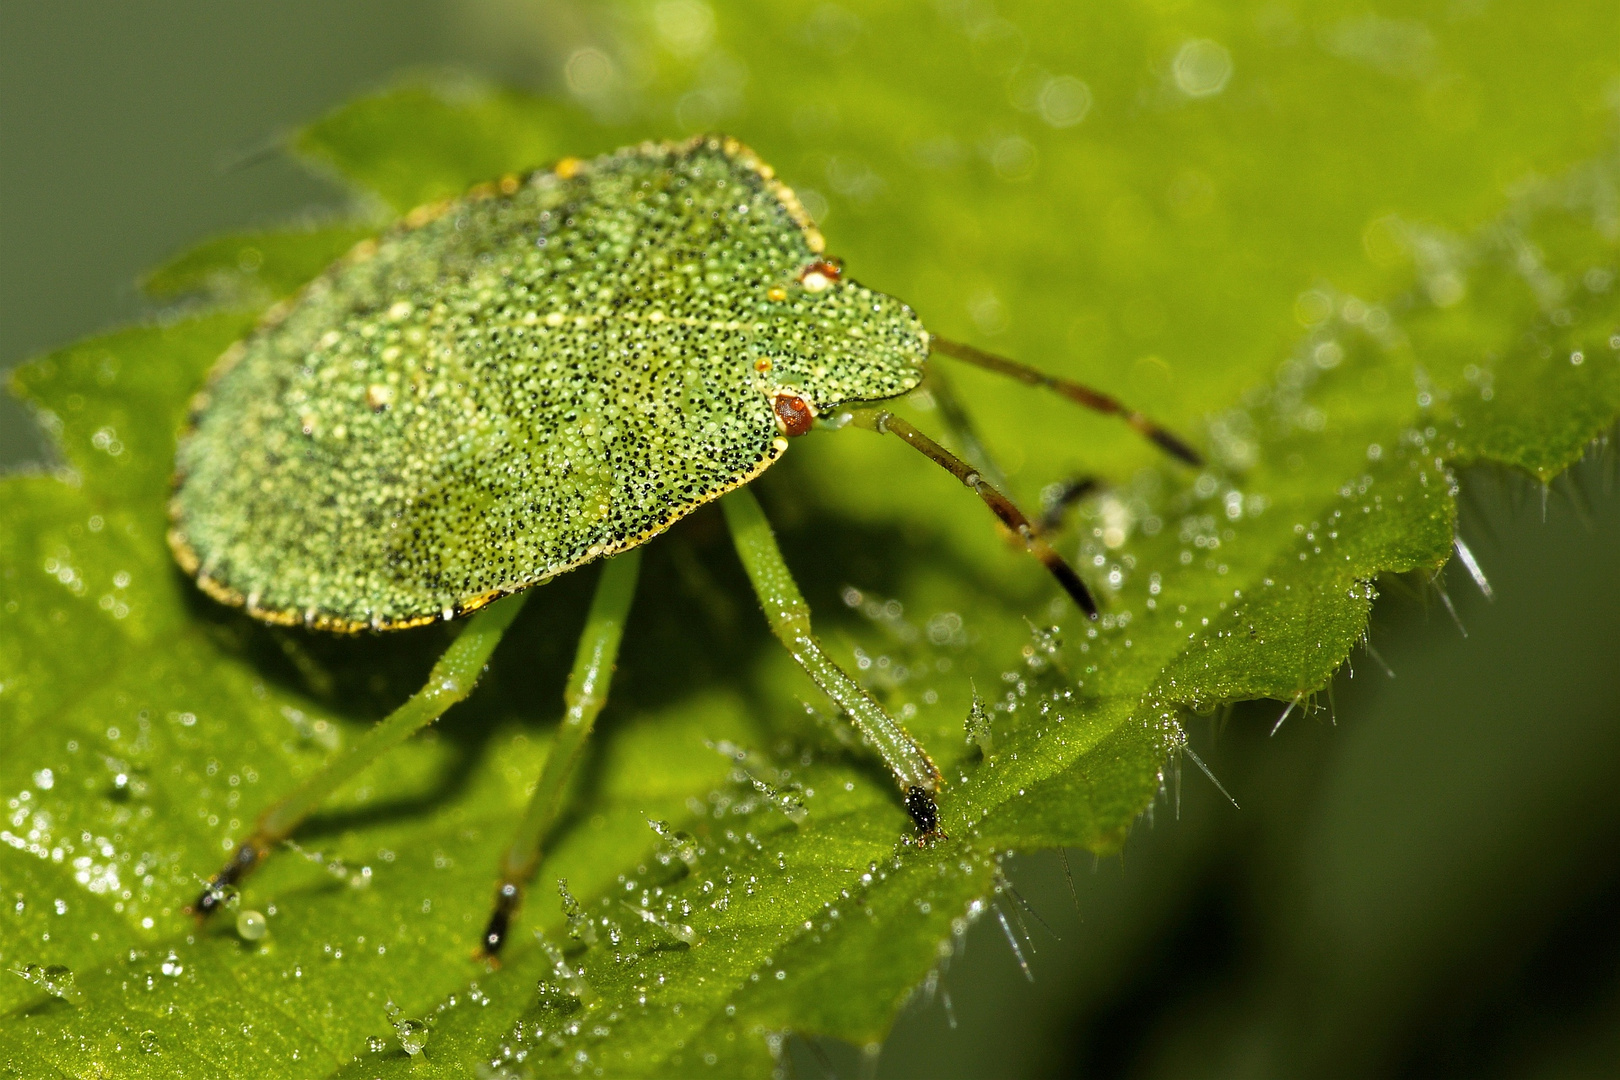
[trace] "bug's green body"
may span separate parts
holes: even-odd
[[[642,145],[584,163],[573,161],[417,212],[377,241],[364,243],[228,355],[198,401],[179,452],[171,542],[180,561],[211,594],[266,620],[346,630],[408,626],[456,615],[652,537],[694,508],[755,477],[786,448],[771,401],[779,391],[800,395],[817,410],[900,395],[919,384],[929,338],[909,307],[837,276],[815,273],[822,241],[791,193],[740,143],[712,137],[680,144]]]

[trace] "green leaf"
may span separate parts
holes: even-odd
[[[606,129],[567,104],[489,88],[473,82],[446,79],[429,85],[408,85],[389,94],[356,102],[320,120],[295,138],[294,149],[308,160],[332,168],[339,176],[376,194],[397,212],[464,193],[471,185],[535,168],[568,156],[588,156],[609,150],[645,132]]]
[[[651,8],[630,7],[612,70],[637,72],[575,106],[461,85],[411,86],[340,109],[299,138],[298,150],[402,210],[504,172],[714,122],[745,136],[807,198],[854,276],[913,302],[931,327],[1096,384],[1194,437],[1214,463],[1196,474],[1165,463],[1120,425],[975,371],[944,367],[1026,506],[1049,484],[1089,472],[1109,483],[1057,540],[1104,595],[1106,617],[1089,626],[956,484],[897,443],[852,430],[810,436],[757,484],[827,641],[933,751],[945,774],[944,843],[917,850],[889,783],[766,633],[714,513],[702,512],[651,546],[613,700],[501,970],[471,960],[501,847],[545,755],[593,570],[564,578],[533,598],[470,701],[356,782],[246,884],[240,905],[268,916],[269,936],[246,942],[225,919],[199,928],[181,912],[257,811],[416,688],[451,630],[340,640],[258,626],[201,598],[170,563],[162,533],[174,434],[213,357],[352,237],[335,230],[212,242],[157,275],[157,292],[205,291],[242,306],[97,338],[34,362],[15,381],[61,444],[66,471],[0,482],[0,722],[4,729],[0,963],[69,966],[83,997],[63,1001],[23,978],[5,984],[0,1045],[12,1074],[466,1075],[481,1061],[509,1073],[766,1074],[788,1030],[870,1042],[1001,892],[997,853],[1063,843],[1114,851],[1186,742],[1185,715],[1244,698],[1300,700],[1321,688],[1362,636],[1379,575],[1440,568],[1452,548],[1456,463],[1502,463],[1550,480],[1620,414],[1620,238],[1610,13],[1604,4],[1497,5],[1469,18],[1383,19],[1349,7],[1241,16],[1204,4],[1093,13],[1034,3],[1007,7],[868,5],[857,15],[740,4],[719,9],[714,39],[664,38]],[[387,1002],[432,1022],[424,1062],[410,1063],[389,1029]],[[599,923],[600,941],[582,949],[567,935],[557,878]],[[992,706],[993,753],[968,746],[961,727],[976,692]],[[752,781],[802,786],[808,821],[790,823]],[[909,412],[924,430],[943,431],[939,411],[919,398]],[[260,251],[259,285],[241,286],[244,244]],[[660,840],[648,818],[690,834],[692,847]]]
[[[222,236],[202,244],[149,273],[141,284],[155,298],[168,299],[196,296],[224,304],[261,303],[286,296],[297,290],[357,242],[377,231],[375,224],[334,224],[302,230],[264,231]]]

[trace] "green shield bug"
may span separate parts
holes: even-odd
[[[178,450],[169,540],[177,560],[208,595],[268,622],[342,632],[397,629],[471,615],[421,691],[264,814],[194,905],[203,916],[340,784],[465,696],[531,587],[594,560],[606,559],[566,691],[566,714],[521,826],[500,867],[494,911],[481,943],[487,956],[499,951],[557,813],[568,775],[604,701],[636,583],[641,545],[699,506],[717,499],[773,632],[886,761],[922,840],[937,836],[940,775],[924,748],[819,647],[805,602],[747,485],[820,419],[896,435],[956,475],[1036,554],[1088,615],[1096,609],[1081,579],[1042,538],[1040,530],[974,468],[880,405],[920,386],[935,352],[1057,391],[1090,408],[1117,414],[1172,455],[1197,463],[1188,445],[1102,393],[929,334],[908,306],[846,278],[796,198],[753,153],[733,139],[707,135],[681,143],[645,144],[477,187],[465,197],[419,208],[377,239],[363,242],[225,354],[196,400]]]

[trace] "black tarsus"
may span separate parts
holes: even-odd
[[[1006,495],[983,478],[976,469],[940,445],[907,421],[885,410],[857,413],[858,422],[880,433],[893,434],[949,472],[975,493],[1007,528],[1020,538],[1029,550],[1048,570],[1089,618],[1097,618],[1098,610],[1092,595],[1078,574],[1042,536],[1040,531]]]
[[[493,959],[497,957],[505,943],[512,919],[515,915],[522,899],[522,888],[513,882],[503,882],[497,890],[494,908],[481,938],[481,950],[484,957]]]
[[[263,852],[253,843],[242,843],[227,864],[208,882],[190,910],[200,918],[206,918],[225,904],[234,886],[256,866]]]
[[[905,794],[905,806],[914,823],[919,841],[925,843],[945,837],[939,828],[939,818],[937,802],[933,792],[920,786],[914,785],[907,788]]]
[[[1043,542],[1036,551],[1038,557],[1074,601],[1088,617],[1094,619],[1098,617],[1098,609],[1093,596],[1076,571],[1053,549]]]

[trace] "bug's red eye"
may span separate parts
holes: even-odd
[[[774,399],[774,409],[779,425],[785,434],[791,437],[801,436],[809,432],[813,425],[815,417],[811,406],[800,396],[781,392]]]
[[[823,291],[841,278],[841,266],[835,262],[822,260],[812,263],[800,272],[799,280],[805,289],[811,292]]]

